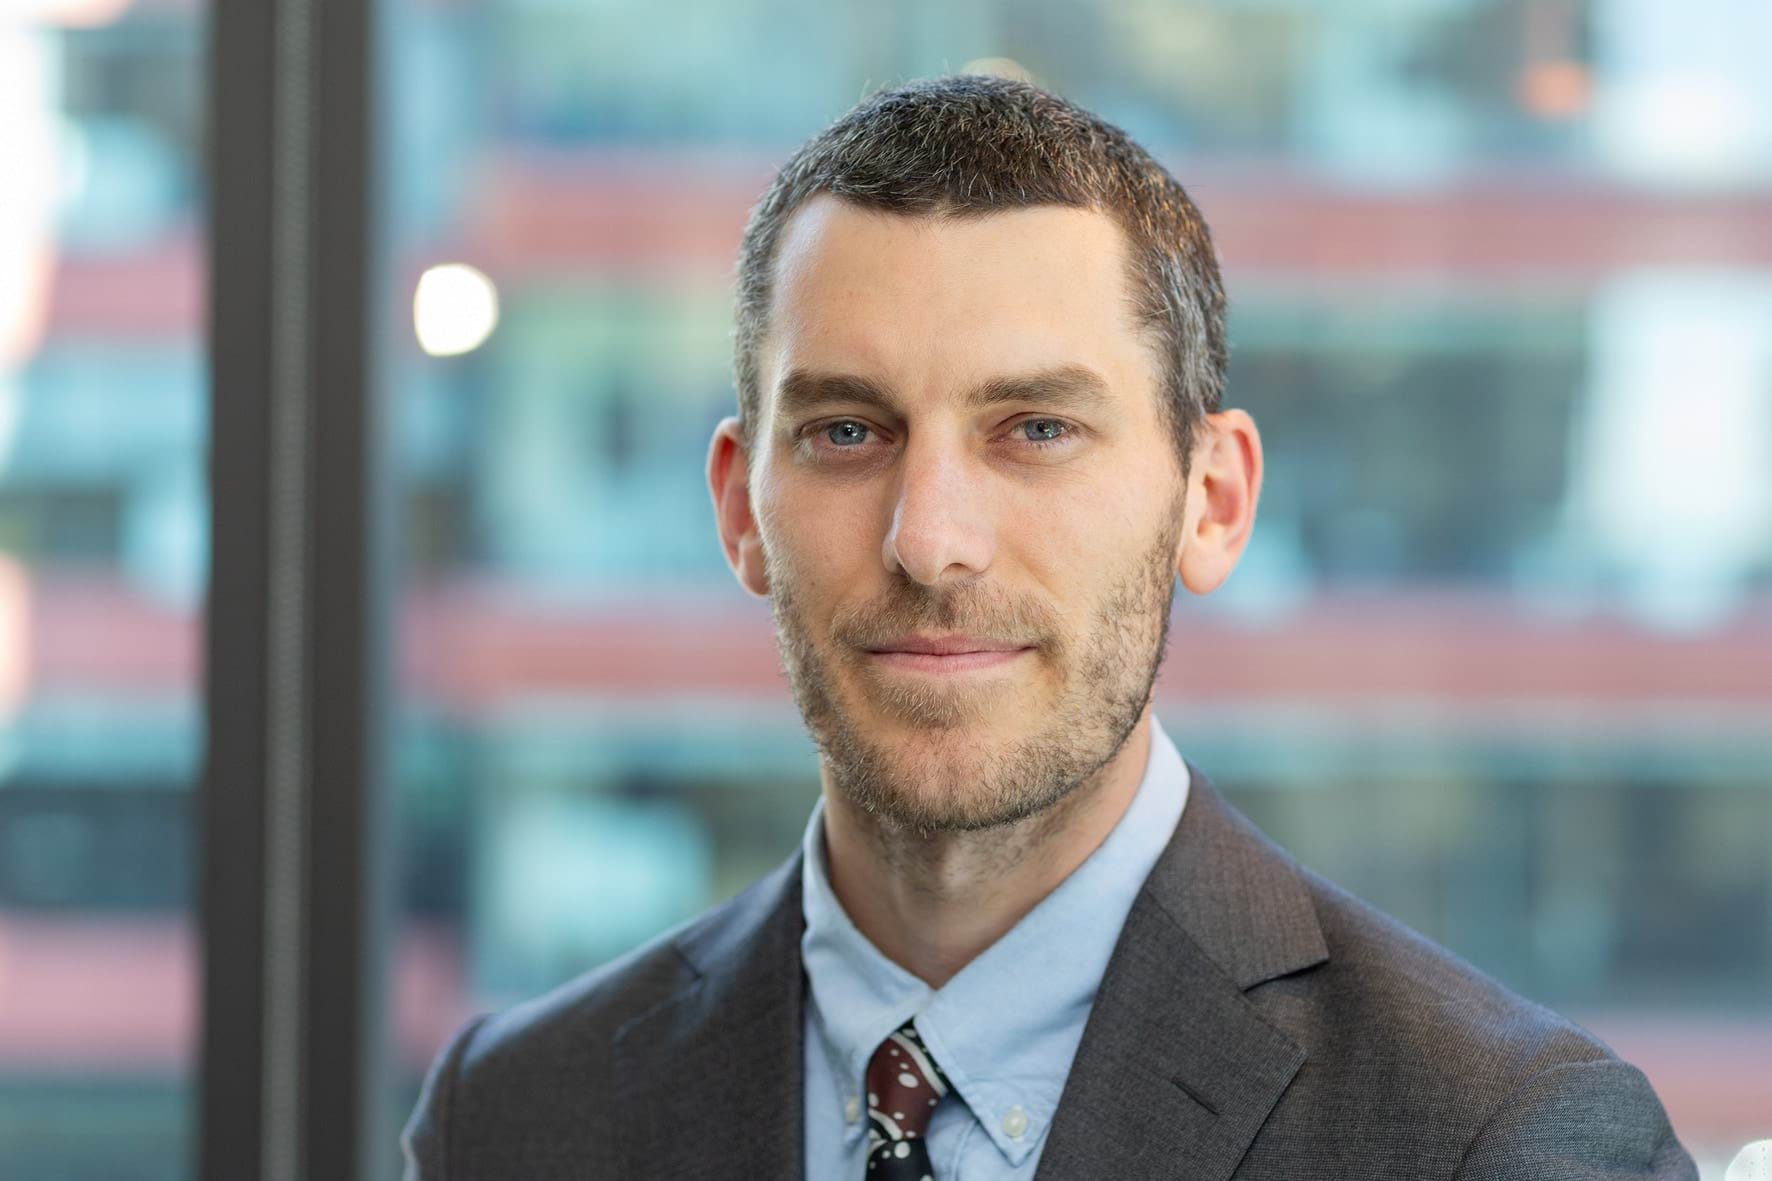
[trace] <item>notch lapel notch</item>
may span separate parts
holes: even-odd
[[[709,1181],[738,1174],[798,1179],[803,1173],[803,1099],[802,1012],[804,981],[798,945],[803,926],[800,904],[800,857],[798,853],[731,903],[736,912],[717,922],[720,910],[691,925],[675,944],[698,977],[688,987],[623,1026],[615,1035],[614,1052],[626,1176]]]
[[[1260,983],[1323,963],[1329,956],[1308,892],[1292,859],[1224,800],[1190,761],[1191,789],[1181,822],[1132,906],[1091,1011],[1037,1170],[1038,1181],[1151,1178],[1221,1181],[1232,1176],[1257,1133],[1306,1059],[1306,1051],[1262,1014],[1244,993]]]

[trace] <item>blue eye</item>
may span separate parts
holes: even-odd
[[[1076,429],[1063,420],[1046,418],[1032,418],[1015,424],[1010,431],[1021,430],[1023,444],[1035,450],[1068,447],[1075,442]],[[840,419],[810,429],[813,436],[823,435],[826,446],[836,450],[857,450],[872,437],[872,428],[860,420]]]
[[[859,442],[865,437],[867,426],[849,419],[832,424],[825,431],[827,439],[841,447],[853,442]],[[839,438],[834,432],[848,431],[850,432],[845,438]]]
[[[1049,419],[1030,419],[1019,425],[1024,428],[1050,428],[1051,434],[1042,429],[1032,434],[1024,433],[1024,438],[1035,444],[1044,444],[1058,441],[1065,437],[1069,429],[1067,425],[1057,420]]]

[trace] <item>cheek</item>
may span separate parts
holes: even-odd
[[[1048,499],[1034,510],[1006,523],[1004,540],[1012,545],[1031,569],[1049,573],[1063,584],[1077,589],[1104,577],[1124,564],[1124,555],[1135,542],[1135,528],[1126,511],[1127,497],[1078,496]]]
[[[848,500],[815,488],[791,488],[783,484],[773,491],[759,515],[759,526],[776,560],[791,569],[799,595],[815,598],[832,587],[847,585],[872,563],[878,567],[882,540],[876,533],[871,517]]]
[[[1124,587],[1140,578],[1152,547],[1154,522],[1144,517],[1132,519],[1127,507],[1145,507],[1129,490],[1119,496],[1046,506],[1018,529],[1021,535],[1014,559],[1038,594],[1060,614],[1053,625],[1064,637],[1074,656],[1099,644],[1104,612],[1111,619],[1123,605]]]

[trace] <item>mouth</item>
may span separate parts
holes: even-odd
[[[897,671],[931,674],[958,674],[995,669],[1010,665],[1033,650],[1032,646],[982,637],[940,636],[906,636],[867,649],[867,656],[876,666]]]

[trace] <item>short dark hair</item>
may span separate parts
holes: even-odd
[[[804,202],[823,192],[860,207],[916,215],[967,217],[1040,204],[1098,209],[1114,217],[1128,238],[1136,315],[1159,345],[1163,369],[1159,413],[1172,436],[1185,477],[1195,428],[1204,415],[1219,408],[1226,366],[1225,303],[1218,264],[1205,221],[1179,182],[1123,131],[1064,99],[1025,82],[987,76],[960,75],[915,82],[873,94],[803,145],[783,165],[749,217],[738,258],[734,365],[742,435],[750,444],[761,409],[757,354],[768,328],[774,263],[783,226]]]

